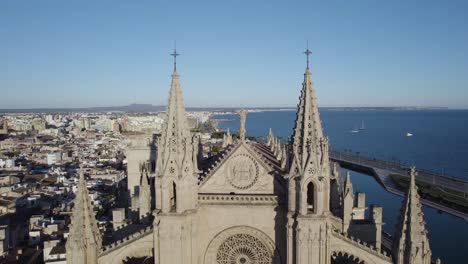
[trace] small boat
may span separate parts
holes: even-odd
[[[361,126],[359,129],[360,130],[366,130],[366,128],[364,124],[364,121],[362,121]]]
[[[414,135],[411,133],[407,132],[406,136],[408,137],[412,137]]]
[[[360,131],[356,128],[358,127],[355,127],[351,130],[349,131],[352,133],[357,133]]]

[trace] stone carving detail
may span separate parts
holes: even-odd
[[[217,263],[222,264],[264,264],[271,263],[272,259],[271,254],[265,245],[257,238],[251,235],[247,234],[237,234],[227,238],[220,246],[217,253],[216,259]]]
[[[257,163],[249,156],[245,154],[240,154],[233,157],[229,164],[227,176],[229,182],[234,188],[241,189],[248,189],[253,186],[256,182],[258,178],[259,174],[259,167]]]

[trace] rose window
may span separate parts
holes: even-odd
[[[261,240],[251,235],[247,234],[237,234],[227,238],[220,246],[217,253],[216,258],[217,263],[222,264],[263,264],[272,263],[272,257],[270,252],[267,247],[263,244]]]

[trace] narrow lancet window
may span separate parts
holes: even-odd
[[[310,182],[307,186],[307,209],[308,213],[313,213],[314,209],[314,186],[312,182]]]
[[[171,211],[176,211],[177,207],[177,198],[176,185],[174,181],[172,184],[172,186],[170,196],[170,201]]]

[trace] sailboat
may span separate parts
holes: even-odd
[[[364,125],[364,121],[362,121],[361,126],[359,129],[360,130],[366,130],[365,123]]]

